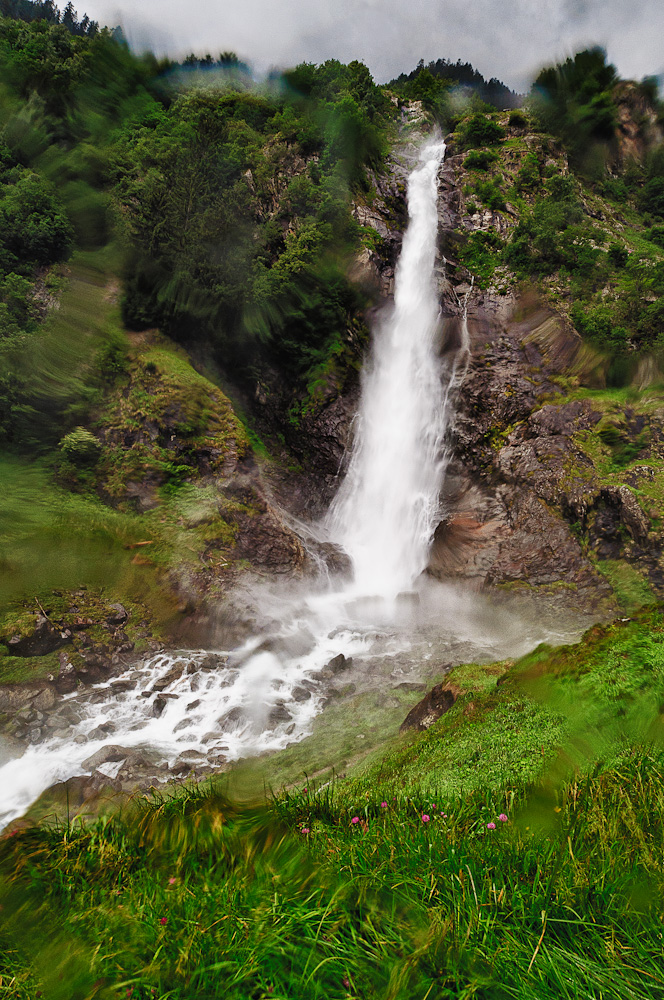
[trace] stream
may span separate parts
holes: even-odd
[[[432,580],[424,575],[433,534],[441,514],[440,497],[447,461],[455,391],[462,381],[468,357],[467,328],[455,353],[440,355],[445,333],[435,289],[438,173],[446,150],[443,142],[435,139],[423,148],[407,184],[409,220],[396,273],[394,304],[387,305],[375,329],[371,355],[363,371],[361,403],[348,470],[328,513],[318,529],[325,538],[345,550],[353,566],[353,580],[318,579],[290,589],[262,587],[253,598],[274,625],[235,649],[166,651],[133,664],[121,674],[63,696],[47,714],[48,739],[29,745],[20,757],[0,758],[1,827],[20,816],[47,787],[77,775],[97,773],[113,781],[127,771],[175,778],[257,754],[275,751],[307,736],[331,693],[422,683],[451,663],[494,660],[523,654],[542,641],[561,643],[578,639],[588,620],[560,622],[560,616],[505,597],[492,597]]]

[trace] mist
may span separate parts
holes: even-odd
[[[509,6],[509,16],[500,0],[483,0],[471,6],[463,0],[434,3],[430,0],[337,0],[288,0],[278,5],[262,0],[248,0],[241,4],[220,4],[207,0],[186,3],[182,0],[149,0],[140,6],[114,0],[91,0],[84,6],[87,13],[104,25],[121,24],[132,47],[180,57],[192,51],[199,53],[233,50],[252,64],[257,74],[303,61],[320,62],[333,57],[345,62],[356,59],[366,62],[378,83],[413,69],[419,60],[459,59],[471,61],[486,78],[496,76],[517,91],[525,92],[538,68],[590,44],[603,44],[622,77],[639,78],[664,72],[661,39],[664,33],[664,6],[657,0],[644,0],[628,7],[617,0],[558,0],[545,5],[529,0],[517,0]]]

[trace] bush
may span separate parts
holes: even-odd
[[[504,210],[506,206],[504,197],[497,183],[488,181],[479,181],[476,186],[476,192],[482,203],[491,210],[497,211]]]
[[[46,183],[34,173],[24,171],[14,184],[4,186],[4,196],[0,202],[0,244],[20,261],[48,264],[65,259],[69,252],[73,234],[71,225],[63,209]]]
[[[496,152],[492,150],[472,150],[465,158],[463,165],[466,169],[488,170],[489,166],[498,160],[498,156]]]
[[[461,143],[464,148],[472,148],[496,145],[504,139],[505,133],[495,119],[480,111],[476,111],[473,115],[464,122],[461,128]]]
[[[630,335],[626,329],[618,324],[610,306],[606,305],[594,306],[586,309],[578,302],[572,307],[571,316],[574,325],[583,338],[606,350],[625,350]]]
[[[84,427],[78,427],[62,439],[59,446],[60,450],[65,458],[74,465],[81,467],[91,467],[98,461],[102,447],[100,441]]]
[[[646,182],[638,197],[638,204],[641,211],[649,213],[660,218],[664,218],[664,177],[653,177]]]
[[[649,230],[646,235],[649,241],[663,249],[664,249],[664,225],[656,225]]]
[[[525,128],[528,126],[528,122],[524,114],[517,110],[510,114],[508,123],[510,127],[517,128]]]
[[[535,153],[529,152],[526,156],[523,163],[518,172],[516,183],[518,190],[523,191],[531,191],[539,187],[541,182],[539,160]]]
[[[615,242],[610,244],[608,251],[608,258],[615,267],[620,268],[625,267],[629,257],[627,249],[624,245]]]

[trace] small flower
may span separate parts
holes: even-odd
[[[425,813],[426,814],[422,814],[422,823],[426,823],[430,821],[430,815]]]
[[[432,810],[435,810],[437,807],[435,803],[433,803],[432,806]]]
[[[168,883],[169,885],[173,885],[176,884],[177,880],[177,878],[172,876],[170,878],[169,876]]]
[[[508,817],[506,814],[502,813],[498,816],[498,820],[502,822],[506,822],[508,821]]]
[[[347,976],[342,979],[342,984],[347,990],[350,986],[350,982]]]
[[[303,827],[301,831],[303,835],[309,834],[310,830],[311,829],[307,827]]]
[[[303,793],[307,793],[308,792],[308,788],[306,787],[303,788]]]
[[[163,916],[165,917],[161,917],[159,923],[162,925],[166,925],[167,923],[167,917]]]
[[[382,809],[386,809],[388,807],[388,803],[386,801],[382,801],[380,804],[380,805]]]
[[[444,813],[442,814],[442,818],[448,818],[448,814]]]
[[[353,816],[351,820],[351,824],[357,824],[360,820],[359,816]]]
[[[486,824],[488,830],[495,830],[496,828],[496,824],[492,822],[490,822]]]

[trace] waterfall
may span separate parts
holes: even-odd
[[[372,354],[364,372],[356,435],[347,474],[326,518],[331,538],[349,554],[354,568],[355,588],[358,593],[392,596],[410,587],[426,566],[439,506],[439,497],[446,458],[444,442],[448,413],[447,400],[451,379],[441,380],[439,350],[441,319],[434,279],[438,218],[437,207],[438,173],[445,151],[445,142],[435,141],[422,148],[418,165],[409,176],[407,197],[409,220],[396,270],[394,304],[375,330]]]

